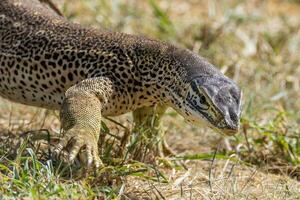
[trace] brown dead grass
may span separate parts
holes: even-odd
[[[251,114],[246,113],[247,116],[255,117],[256,122],[268,122],[273,114],[267,109],[281,107],[293,111],[300,109],[299,66],[299,54],[295,53],[290,55],[284,50],[277,54],[270,50],[271,46],[262,36],[265,31],[272,33],[279,31],[279,36],[286,34],[285,40],[289,40],[289,33],[293,31],[295,37],[299,34],[300,4],[295,4],[290,1],[270,0],[266,1],[252,0],[243,2],[241,7],[237,1],[215,1],[189,0],[185,1],[177,0],[172,1],[160,0],[159,4],[166,12],[175,25],[175,34],[169,38],[173,42],[203,53],[220,66],[221,70],[227,73],[242,85],[246,101],[254,95],[254,102]],[[269,173],[267,168],[226,160],[215,159],[215,160],[184,161],[189,170],[180,170],[161,167],[167,176],[169,183],[159,183],[151,182],[132,177],[124,178],[125,186],[124,193],[132,199],[204,199],[300,199],[300,183],[284,175],[276,175]],[[56,0],[64,12],[70,19],[87,25],[111,27],[115,30],[157,37],[166,38],[157,33],[157,29],[153,28],[155,21],[151,10],[146,1],[129,0],[125,2],[132,10],[118,11],[112,11],[109,1],[94,0],[86,1]],[[225,139],[208,129],[195,127],[185,123],[183,119],[170,110],[164,119],[168,142],[173,149],[181,155],[189,153],[211,153],[218,149],[228,148]],[[21,134],[31,130],[47,129],[51,132],[59,133],[59,121],[52,113],[47,114],[45,110],[11,103],[1,99],[0,106],[0,135]],[[228,11],[238,13],[243,17],[258,16],[259,20],[243,24],[222,24]],[[207,48],[213,49],[209,52],[201,49],[203,39],[208,37],[200,38],[201,34],[205,36],[217,36],[207,43]],[[131,116],[127,114],[115,119],[128,126],[132,126]],[[283,22],[279,20],[282,16],[287,18],[288,23],[292,24],[291,30],[284,30]],[[257,52],[248,55],[247,51],[251,46],[252,39],[256,40],[255,44]],[[120,129],[113,124],[109,123],[110,130],[117,135]],[[295,116],[293,123],[299,123],[299,117]],[[219,36],[216,30],[223,26],[222,31]],[[204,25],[201,29],[193,28],[199,24]],[[136,12],[129,17],[126,15],[132,11]],[[231,33],[239,32],[232,39]],[[225,46],[214,46],[214,42]],[[282,89],[285,93],[280,97]],[[103,10],[101,6],[108,7]],[[270,77],[268,73],[274,75]],[[122,1],[113,1],[119,3]]]
[[[300,183],[286,176],[281,176],[268,173],[266,171],[255,166],[246,166],[245,164],[228,160],[215,159],[213,160],[185,161],[183,163],[187,166],[188,170],[178,169],[171,169],[161,166],[160,170],[165,173],[169,182],[165,183],[153,182],[130,176],[123,179],[124,187],[124,191],[123,196],[130,199],[231,199],[269,199],[271,200],[300,199]],[[168,141],[172,148],[181,154],[192,153],[210,153],[218,145],[222,145],[224,141],[216,134],[209,130],[202,129],[198,129],[189,125],[178,115],[174,116],[172,109],[164,119],[164,123],[170,125],[167,134]],[[27,131],[33,130],[46,129],[57,133],[59,130],[59,123],[57,118],[51,114],[45,118],[45,110],[35,108],[12,103],[6,100],[0,99],[2,114],[0,122],[0,129],[3,136],[7,137],[11,134],[22,134]],[[124,115],[115,119],[130,127],[132,123],[130,115]],[[117,134],[121,130],[116,125],[107,122],[113,134]],[[230,156],[235,159],[235,154]],[[5,133],[9,130],[9,135]]]
[[[139,180],[131,179],[128,180],[128,191],[136,196],[142,196],[154,198],[154,194],[162,199],[231,199],[268,199],[272,200],[287,199],[299,199],[300,195],[299,191],[300,183],[284,176],[277,176],[273,174],[263,173],[258,169],[248,167],[228,161],[224,161],[218,160],[212,164],[210,161],[200,161],[188,163],[189,171],[182,171],[170,170],[166,172],[169,174],[169,184],[157,183],[152,183]],[[209,173],[211,170],[211,176]]]

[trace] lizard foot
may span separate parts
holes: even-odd
[[[162,149],[161,153],[163,153],[160,155],[167,156],[175,156],[176,154],[174,150],[169,146],[164,136],[161,137],[163,137],[162,140],[161,144],[162,148],[160,149]]]
[[[73,163],[77,155],[81,152],[85,154],[83,157],[86,163],[88,169],[89,168],[94,167],[98,168],[102,166],[103,164],[99,156],[98,149],[97,141],[92,134],[89,134],[85,129],[73,128],[67,132],[56,146],[54,152],[54,153],[58,158],[64,162],[69,163]]]

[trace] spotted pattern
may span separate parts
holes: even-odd
[[[155,51],[163,46],[170,48],[157,42],[122,34],[118,34],[87,29],[71,24],[60,17],[45,16],[37,12],[33,13],[22,4],[14,5],[4,1],[1,11],[0,20],[0,38],[1,42],[0,53],[0,78],[1,82],[0,87],[1,95],[8,98],[22,103],[57,109],[61,104],[67,89],[85,79],[93,77],[109,77],[115,83],[116,95],[111,98],[118,101],[112,101],[112,106],[119,102],[117,110],[124,112],[138,106],[153,104],[162,96],[166,96],[166,92],[158,93],[159,89],[170,81],[170,77],[158,85],[157,80],[162,80],[166,73],[169,61],[163,58],[162,51]]]
[[[11,100],[25,104],[43,107],[51,109],[60,109],[67,90],[71,87],[89,78],[104,77],[110,80],[113,85],[113,91],[108,102],[102,109],[103,115],[117,115],[131,111],[143,106],[152,106],[156,104],[164,104],[172,106],[185,116],[195,115],[187,108],[189,99],[185,99],[189,90],[192,90],[189,83],[196,77],[225,77],[220,72],[202,58],[190,51],[178,48],[172,45],[142,37],[120,33],[116,33],[88,28],[69,22],[61,16],[50,13],[36,5],[23,3],[29,0],[20,1],[16,0],[1,0],[0,7],[0,95]],[[198,95],[192,102],[202,101],[203,95]],[[218,103],[211,100],[209,106],[218,107]],[[234,86],[235,91],[239,89],[230,79],[229,84]],[[224,117],[223,113],[216,113],[217,117]],[[213,112],[221,112],[221,109],[214,108]],[[233,112],[239,112],[237,107]],[[202,110],[196,107],[192,109]],[[237,104],[240,104],[239,98]]]

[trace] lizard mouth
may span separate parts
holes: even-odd
[[[221,134],[223,136],[232,136],[238,133],[239,129],[234,129],[236,130],[232,129],[226,129],[228,128],[224,129],[220,129],[212,126],[208,126],[208,127],[217,133]]]
[[[238,134],[239,128],[233,129],[225,128],[227,129],[222,129],[222,132],[227,135],[230,136],[235,135],[237,132]]]

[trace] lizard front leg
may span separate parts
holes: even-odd
[[[99,157],[98,148],[98,142],[101,126],[101,108],[107,103],[108,99],[112,93],[112,84],[110,80],[106,78],[90,78],[92,79],[87,79],[68,89],[65,95],[60,114],[62,128],[63,130],[63,137],[57,145],[55,149],[55,153],[62,156],[61,158],[67,161],[72,162],[79,152],[84,148],[86,153],[87,166],[91,167],[93,164],[96,168],[101,167],[102,163]]]

